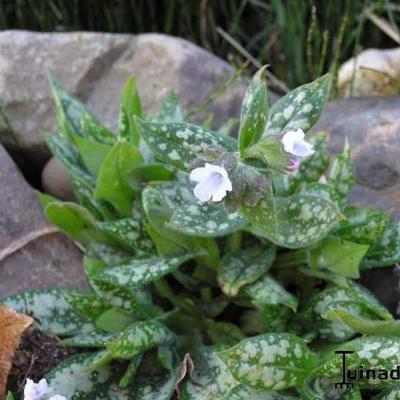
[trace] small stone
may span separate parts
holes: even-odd
[[[71,182],[71,178],[69,173],[62,163],[56,158],[52,157],[46,164],[42,172],[42,185],[45,192],[61,200],[67,201],[71,201],[75,199],[74,193],[72,191]]]

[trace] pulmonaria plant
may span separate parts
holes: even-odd
[[[84,270],[89,284],[87,289],[50,289],[23,293],[3,299],[3,304],[34,316],[38,328],[59,336],[66,346],[82,348],[82,352],[62,362],[44,377],[52,389],[69,400],[90,399],[185,400],[294,399],[362,399],[372,391],[380,400],[400,398],[400,387],[395,380],[365,379],[354,382],[354,388],[336,388],[334,382],[341,382],[341,360],[334,350],[353,351],[348,357],[348,366],[392,370],[400,363],[400,324],[378,300],[355,280],[363,269],[390,266],[400,261],[400,228],[385,212],[346,204],[355,179],[348,142],[331,163],[325,152],[328,134],[316,132],[305,142],[304,135],[318,119],[328,96],[329,76],[295,89],[270,107],[263,69],[251,81],[243,103],[237,139],[227,134],[227,125],[216,130],[188,123],[175,95],[170,94],[157,117],[144,116],[134,79],[129,80],[123,92],[118,133],[107,129],[53,79],[51,83],[57,107],[58,133],[46,135],[49,147],[70,172],[77,202],[63,202],[40,193],[45,216],[85,249]]]

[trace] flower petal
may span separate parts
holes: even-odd
[[[210,186],[208,182],[206,181],[202,181],[195,186],[194,190],[194,194],[200,201],[205,202],[210,200],[211,199],[214,192],[214,188]]]
[[[199,167],[194,169],[193,169],[190,174],[190,180],[197,182],[200,182],[208,176],[209,174],[205,167]]]

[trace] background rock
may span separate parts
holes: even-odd
[[[360,97],[394,95],[399,93],[400,73],[400,48],[382,50],[376,49],[370,49],[362,51],[358,56],[347,61],[342,65],[339,71],[338,82],[338,94],[342,97]]]
[[[82,256],[73,243],[61,234],[57,233],[40,237],[9,256],[0,262],[0,298],[26,290],[51,287],[81,287],[86,285],[86,280],[83,274],[82,261]],[[0,252],[14,241],[33,231],[47,226],[35,193],[25,181],[13,162],[2,146],[0,145],[0,204],[1,213],[0,218]]]
[[[334,154],[341,152],[346,135],[348,137],[352,147],[352,153],[357,171],[357,183],[350,197],[350,203],[373,207],[391,212],[395,220],[400,220],[400,160],[399,156],[400,142],[400,96],[391,97],[356,99],[337,100],[328,104],[322,117],[312,131],[325,130],[330,133],[329,153]],[[392,267],[363,271],[361,275],[361,283],[371,290],[392,313],[397,313],[400,298],[399,285],[399,273]]]
[[[226,81],[235,71],[224,61],[186,40],[159,34],[126,35],[122,34],[88,33],[37,33],[21,31],[5,31],[0,33],[0,96],[4,110],[9,119],[18,139],[18,146],[13,141],[6,126],[0,126],[0,140],[15,155],[19,146],[22,152],[22,157],[36,165],[42,166],[49,157],[49,152],[40,134],[41,131],[52,131],[55,127],[55,113],[47,78],[49,72],[53,74],[65,88],[82,100],[95,115],[110,128],[115,128],[118,121],[119,101],[123,85],[131,74],[136,77],[145,111],[150,114],[158,112],[160,105],[170,90],[176,91],[181,98],[186,109],[190,109],[205,100],[216,87]],[[241,102],[246,86],[243,81],[238,80],[216,101],[206,110],[215,112],[215,124],[218,125],[233,116],[239,116]]]

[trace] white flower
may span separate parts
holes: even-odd
[[[232,191],[232,184],[227,172],[223,167],[216,165],[206,163],[204,167],[195,168],[190,175],[190,179],[198,183],[194,189],[194,195],[203,202],[208,201],[219,202],[227,195],[227,191]]]
[[[44,398],[48,398],[48,396],[52,393],[52,389],[48,385],[45,379],[41,379],[38,383],[34,383],[31,379],[28,379],[24,388],[24,400],[40,400]],[[50,397],[49,400],[68,400],[63,396],[57,394]]]
[[[315,152],[312,144],[309,143],[304,140],[305,135],[303,130],[299,129],[296,131],[290,131],[286,132],[282,138],[282,142],[285,152],[289,153],[298,157],[307,157],[313,155]]]
[[[38,400],[47,395],[51,392],[51,390],[48,385],[45,379],[41,379],[38,383],[34,383],[31,379],[27,379],[26,386],[25,384],[24,391],[24,400]]]

